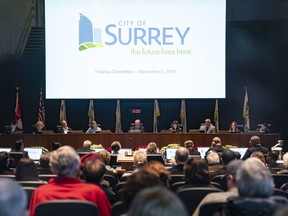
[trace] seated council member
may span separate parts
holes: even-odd
[[[58,128],[57,133],[63,133],[64,134],[71,133],[72,129],[68,127],[67,121],[66,120],[62,120],[61,122],[61,126],[62,127]]]
[[[181,132],[181,127],[180,129],[179,122],[176,120],[174,120],[171,125],[171,129],[170,127],[169,130],[175,133],[177,133]]]
[[[214,127],[211,123],[211,121],[208,117],[206,120],[205,118],[205,122],[203,126],[202,124],[199,129],[200,132],[207,133],[214,133],[216,132],[215,125]]]
[[[102,130],[99,126],[98,128],[98,125],[96,121],[92,121],[90,125],[90,128],[85,132],[88,133],[96,133],[101,131]]]
[[[6,134],[10,134],[15,132],[22,131],[21,129],[17,127],[17,122],[18,121],[15,120],[11,121],[10,126],[11,127],[7,126],[9,127],[5,127],[4,133]]]
[[[34,126],[34,132],[35,134],[39,133],[43,133],[41,132],[45,131],[45,126],[43,122],[42,121],[38,121]]]
[[[236,121],[233,121],[230,126],[229,131],[229,133],[241,133],[241,130],[239,130],[238,125]]]
[[[133,126],[130,127],[130,131],[144,131],[144,126],[141,125],[141,123],[140,119],[136,119]]]

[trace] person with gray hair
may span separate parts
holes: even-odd
[[[56,150],[51,153],[50,161],[50,165],[52,173],[57,175],[57,177],[51,178],[47,184],[39,187],[35,190],[32,196],[30,204],[30,216],[34,216],[36,206],[40,203],[51,200],[74,199],[79,200],[90,201],[98,206],[98,215],[110,215],[111,206],[103,190],[99,186],[90,184],[86,184],[81,181],[76,177],[80,169],[80,159],[76,151],[72,147],[68,146],[63,146]]]
[[[158,215],[172,216],[179,215],[184,216],[188,216],[186,209],[183,204],[177,196],[164,187],[156,186],[157,187],[148,188],[141,191],[137,194],[135,198],[130,207],[127,215],[130,216],[160,216]]]
[[[93,152],[95,151],[91,149],[92,142],[89,140],[85,140],[83,143],[83,147],[82,147],[78,149],[77,148],[77,152]]]
[[[277,174],[288,174],[288,152],[286,152],[283,156],[283,168],[285,168],[277,172]]]
[[[17,183],[12,180],[8,178],[0,178],[0,215],[7,216],[28,216],[27,205],[28,200],[27,199],[27,195],[25,191],[21,189],[21,188]]]
[[[167,170],[171,172],[171,174],[184,174],[184,166],[187,161],[188,161],[189,157],[189,153],[188,149],[183,147],[179,147],[176,151],[175,158],[176,166],[174,166],[171,168]]]
[[[270,172],[263,164],[258,158],[252,157],[243,162],[243,163],[237,172],[236,177],[237,186],[239,194],[239,197],[232,197],[228,198],[227,204],[222,211],[222,215],[237,215],[242,216],[259,215],[264,216],[273,215],[276,210],[281,207],[288,204],[287,198],[280,196],[272,196],[274,191],[274,183],[273,178]]]
[[[269,152],[267,148],[261,145],[261,141],[259,136],[252,136],[250,139],[249,143],[250,143],[251,148],[247,149],[242,159],[243,160],[245,160],[250,157],[252,153],[258,151],[263,153],[264,154],[268,154],[268,152]]]
[[[209,172],[213,172],[219,169],[222,169],[223,167],[221,163],[220,162],[220,158],[219,154],[215,151],[212,150],[212,151],[207,152],[205,158],[208,165],[209,171]]]

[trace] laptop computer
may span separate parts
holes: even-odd
[[[39,161],[42,154],[42,148],[24,148],[24,151],[27,151],[28,153],[29,158],[35,161]]]

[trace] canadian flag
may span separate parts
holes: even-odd
[[[19,101],[18,97],[18,93],[19,87],[17,87],[16,90],[17,90],[16,93],[16,99],[15,114],[15,119],[17,122],[17,127],[21,129],[23,129],[23,127],[21,117],[21,113]]]

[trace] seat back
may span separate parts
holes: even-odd
[[[221,189],[224,191],[227,191],[227,184],[226,175],[218,175],[216,176],[210,181],[215,182],[221,185]]]
[[[225,202],[209,202],[205,203],[200,207],[199,212],[199,216],[211,216],[215,214],[216,212],[220,211],[222,207],[227,203]]]
[[[108,174],[104,174],[103,180],[104,178],[104,180],[109,182],[109,184],[113,191],[115,191],[115,187],[118,182],[118,180],[113,176]]]
[[[120,190],[124,188],[124,186],[128,183],[124,181],[125,182],[119,182],[115,187],[115,193],[116,193]]]
[[[56,177],[57,177],[57,175],[51,174],[39,174],[39,178],[40,180],[48,182],[51,178]]]
[[[123,214],[127,213],[128,210],[126,206],[120,201],[117,202],[112,205],[111,214],[111,216],[116,216],[125,215]]]
[[[98,209],[97,205],[93,203],[88,201],[76,200],[51,200],[53,201],[49,201],[43,202],[36,206],[35,212],[35,216],[65,216],[63,215],[76,216],[82,215],[89,216],[97,216],[98,214]]]
[[[171,187],[174,183],[178,182],[186,180],[185,179],[185,178],[184,174],[171,174],[170,176],[170,180],[169,183]]]
[[[17,181],[17,183],[18,183],[23,187],[34,187],[36,188],[42,185],[47,184],[47,182],[37,181]]]
[[[186,184],[186,182],[184,181],[181,181],[177,182],[172,185],[170,185],[170,188],[171,190],[176,192],[177,190],[178,189]]]
[[[9,166],[11,167],[9,168],[16,168],[17,165],[20,160],[24,157],[24,153],[22,152],[9,152],[9,155],[11,159],[14,159],[12,160],[11,161],[11,162]]]
[[[288,175],[284,174],[272,174],[274,180],[275,188],[279,188],[280,189],[283,184],[288,182]]]
[[[27,186],[23,187],[24,186],[20,187],[26,192],[27,196],[27,202],[28,200],[27,205],[27,209],[29,209],[30,203],[30,202],[33,192],[38,188],[34,187],[25,187]]]
[[[214,188],[204,187],[190,187],[186,188],[181,188],[178,190],[177,191],[178,196],[182,201],[187,210],[188,214],[191,215],[192,215],[195,210],[203,198],[208,194],[214,192],[223,192],[222,190]]]

